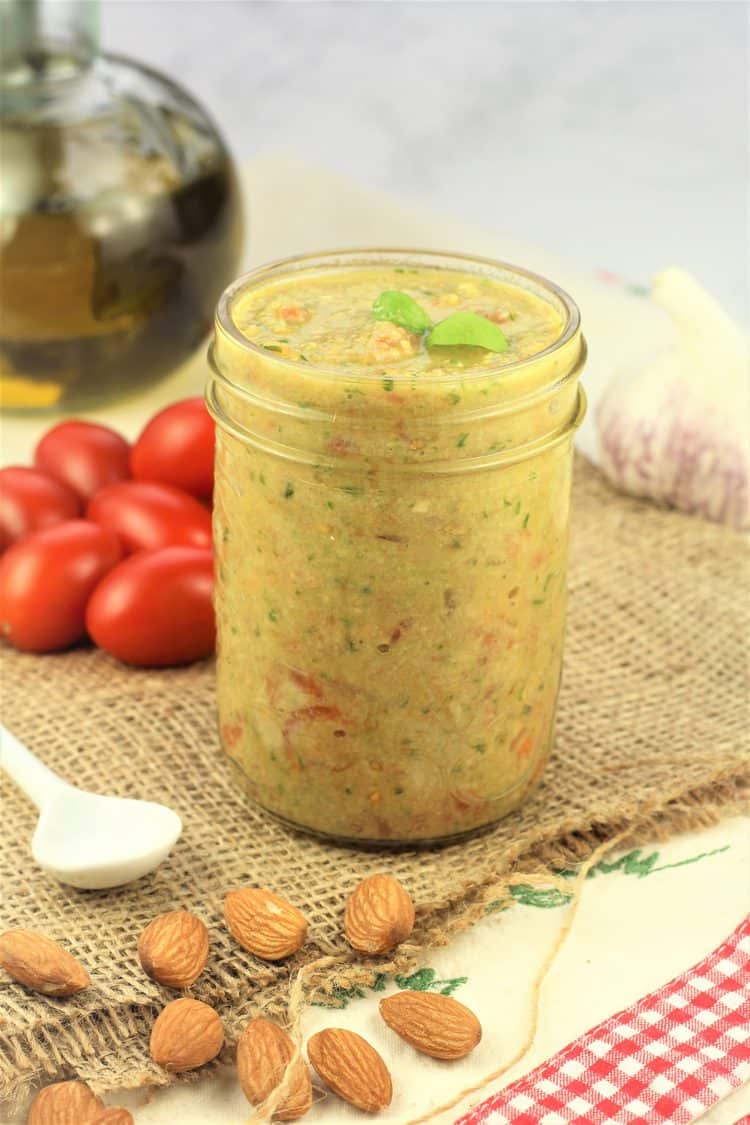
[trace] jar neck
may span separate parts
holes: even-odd
[[[550,283],[518,268],[482,259],[410,250],[341,251],[284,261],[240,279],[226,290],[218,305],[210,361],[213,372],[206,398],[218,424],[243,440],[289,459],[329,465],[342,460],[349,469],[454,472],[490,467],[525,458],[557,441],[568,440],[583,417],[584,400],[577,386],[586,353],[577,309],[569,297]],[[560,314],[563,333],[552,346],[512,364],[440,371],[438,375],[401,376],[395,370],[384,386],[383,375],[391,372],[332,369],[291,361],[253,344],[238,328],[233,317],[234,298],[249,286],[263,284],[270,275],[286,277],[305,270],[368,266],[385,261],[407,267],[454,268],[504,280],[536,293]]]
[[[97,55],[99,46],[99,0],[0,0],[0,88],[6,92],[21,91],[31,86],[68,80],[87,70]]]

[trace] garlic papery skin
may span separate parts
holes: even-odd
[[[638,373],[620,373],[605,392],[597,412],[599,462],[604,473],[616,487],[637,496],[740,529],[750,528],[750,351],[746,336],[689,274],[671,268],[654,279],[652,297],[670,315],[676,331],[676,345]]]

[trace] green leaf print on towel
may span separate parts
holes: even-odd
[[[437,992],[443,995],[450,995],[469,980],[464,976],[454,978],[440,979],[433,968],[425,967],[407,975],[398,973],[393,979],[399,989]],[[318,998],[313,1002],[314,1006],[340,1009],[347,1007],[351,1000],[364,998],[371,992],[379,992],[384,990],[389,981],[389,975],[382,973],[377,975],[370,986],[355,985],[349,988],[334,987],[328,996]]]

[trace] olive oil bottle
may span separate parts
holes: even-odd
[[[159,74],[126,58],[97,54],[97,4],[92,0],[0,0],[0,405],[10,411],[86,409],[135,392],[167,375],[199,346],[210,327],[216,298],[237,270],[242,238],[241,204],[234,169],[226,147],[207,115],[183,90]]]

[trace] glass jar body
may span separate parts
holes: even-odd
[[[339,839],[383,845],[452,839],[492,823],[519,805],[537,782],[552,746],[565,623],[567,546],[573,434],[584,407],[576,379],[584,358],[580,332],[574,331],[557,354],[526,374],[514,393],[498,379],[487,396],[488,376],[461,388],[461,410],[448,410],[458,392],[452,382],[420,387],[415,397],[351,383],[307,373],[303,412],[290,413],[289,389],[302,378],[262,357],[249,357],[218,328],[209,401],[218,421],[214,529],[217,555],[218,701],[221,740],[251,798],[291,825]]]

